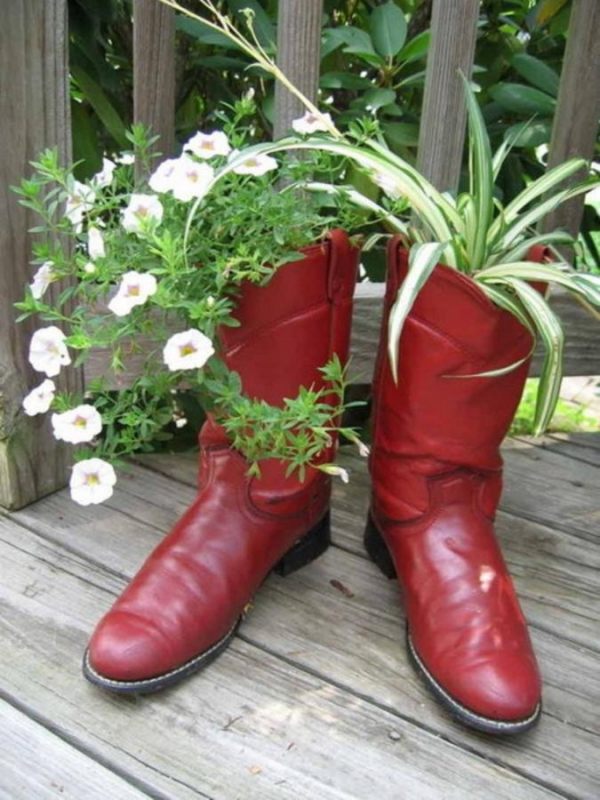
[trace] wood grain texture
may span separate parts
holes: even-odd
[[[155,0],[134,0],[133,5],[134,104],[134,120],[150,127],[153,133],[160,137],[155,146],[156,150],[165,156],[173,154],[175,143],[175,19],[174,11]]]
[[[110,797],[119,800],[142,800],[149,796],[125,781],[90,757],[68,744],[49,730],[0,699],[0,797],[12,800],[55,800],[60,797],[64,800],[105,800]]]
[[[323,0],[278,0],[277,64],[294,85],[310,100],[316,101],[320,66],[320,49]],[[303,115],[305,109],[302,103],[277,81],[275,88],[275,108],[274,139],[280,138],[288,132],[293,120]]]
[[[425,726],[412,724],[392,707],[384,708],[292,662],[239,637],[216,664],[176,689],[149,698],[114,698],[88,685],[79,674],[79,660],[89,631],[101,611],[125,582],[87,559],[78,559],[64,549],[0,518],[0,557],[9,570],[0,591],[3,613],[0,623],[4,645],[0,652],[3,693],[26,702],[30,715],[50,719],[61,735],[73,737],[89,752],[93,752],[109,768],[118,768],[128,779],[143,784],[149,796],[259,800],[358,800],[375,794],[383,800],[397,800],[400,792],[427,800],[493,796],[501,799],[536,800],[561,797],[560,793],[441,738]]]
[[[559,491],[574,459],[554,453],[550,475],[542,476],[549,464],[523,460],[521,451],[537,456],[545,453],[530,444],[510,442],[505,450],[507,476],[518,471],[506,489],[498,532],[531,628],[545,678],[545,714],[540,728],[519,740],[497,742],[464,732],[432,703],[405,658],[403,639],[403,614],[394,582],[386,581],[366,558],[360,541],[368,500],[368,480],[365,461],[346,449],[340,459],[351,471],[351,485],[335,484],[334,539],[337,545],[316,563],[285,580],[271,577],[262,589],[240,633],[247,644],[318,678],[321,686],[333,686],[394,716],[379,723],[396,727],[395,718],[410,724],[400,732],[412,741],[413,729],[424,730],[503,769],[502,776],[518,774],[543,786],[549,797],[591,798],[600,776],[593,754],[600,740],[600,724],[596,711],[600,696],[598,625],[600,621],[600,542],[517,514],[520,506],[527,515],[572,521],[572,503]],[[28,551],[36,541],[36,557],[57,565],[53,549],[62,554],[58,563],[70,573],[84,567],[92,583],[108,588],[132,575],[150,549],[195,496],[196,465],[193,456],[165,458],[158,456],[143,459],[151,468],[134,467],[128,476],[121,478],[114,498],[93,513],[68,503],[65,496],[55,495],[11,516],[13,521],[42,536],[42,541],[20,532],[18,546]],[[331,774],[348,767],[338,759],[338,747],[349,746],[340,742],[329,754]],[[598,469],[588,474],[587,507],[596,501],[591,488],[597,480]],[[366,742],[371,743],[370,725],[354,718]],[[194,697],[203,696],[204,676],[194,680]],[[372,788],[387,797],[383,779],[378,776]],[[252,660],[252,669],[266,662],[258,651]],[[403,781],[405,767],[396,763],[397,775]],[[575,500],[585,513],[585,501],[580,493]],[[498,780],[499,792],[507,790],[504,776]],[[349,589],[352,597],[336,588],[335,581]],[[487,789],[482,786],[473,796],[483,798]],[[221,673],[222,660],[212,669]],[[110,579],[103,579],[103,570],[109,570]],[[348,797],[363,797],[358,790]],[[550,496],[554,505],[547,511]]]
[[[68,103],[67,32],[66,0],[22,0],[16,3],[4,0],[0,5],[3,14],[0,29],[0,118],[2,122],[2,144],[0,152],[0,325],[0,506],[11,508],[22,506],[64,485],[68,460],[65,450],[53,440],[48,418],[26,418],[20,405],[25,394],[44,379],[44,375],[32,371],[28,364],[27,356],[31,334],[39,324],[31,320],[16,326],[13,303],[21,299],[34,271],[30,265],[32,238],[26,231],[39,221],[18,204],[17,196],[9,189],[32,171],[29,163],[46,147],[56,147],[64,164],[70,157],[70,119]],[[58,382],[62,390],[75,391],[80,388],[80,371],[68,368]],[[48,294],[52,297],[57,288],[52,286]]]
[[[570,158],[577,156],[592,160],[594,155],[600,114],[600,4],[596,0],[573,0],[556,110],[554,118],[549,157],[549,167],[555,166]],[[573,199],[546,217],[543,223],[544,230],[563,228],[576,235],[581,224],[584,201],[582,197]],[[572,183],[584,176],[580,174],[569,179]]]
[[[435,0],[432,10],[431,37],[427,61],[424,98],[420,125],[417,167],[438,188],[443,191],[457,190],[462,161],[465,132],[466,112],[464,89],[459,70],[469,77],[472,69],[480,4],[479,0],[462,0],[458,2]]]

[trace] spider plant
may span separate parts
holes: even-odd
[[[245,38],[211,0],[198,0],[201,5],[213,14],[213,22],[201,21],[235,40],[261,66],[301,99],[308,111],[323,118],[323,134],[287,137],[274,142],[255,145],[237,153],[214,176],[213,185],[251,156],[290,150],[328,151],[356,164],[378,183],[392,197],[404,197],[412,215],[406,218],[362,195],[351,185],[306,184],[308,189],[344,193],[351,201],[380,216],[387,229],[404,235],[410,248],[409,271],[390,314],[388,344],[393,379],[398,380],[398,343],[405,321],[419,292],[439,262],[468,275],[495,304],[515,315],[532,334],[543,343],[545,353],[539,385],[534,424],[536,435],[546,429],[557,402],[562,375],[564,335],[560,322],[545,298],[531,286],[531,281],[564,287],[595,313],[594,307],[600,306],[600,277],[575,272],[553,248],[574,243],[572,237],[564,231],[541,233],[535,229],[544,217],[563,203],[596,187],[600,181],[595,175],[565,186],[566,181],[582,171],[590,172],[587,161],[575,157],[550,170],[529,185],[505,207],[494,196],[494,183],[514,141],[507,140],[494,154],[472,85],[463,76],[468,114],[469,190],[455,197],[437,190],[416,168],[390,150],[378,136],[356,140],[342,134],[283,74],[255,37],[250,13],[247,20],[251,39]],[[552,247],[553,259],[541,264],[527,260],[527,253],[534,244]],[[174,0],[161,0],[164,4],[190,16],[196,16]],[[198,199],[191,209],[187,221],[188,233],[202,200]],[[523,360],[484,375],[498,376],[518,367]]]

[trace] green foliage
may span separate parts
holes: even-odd
[[[584,406],[559,399],[556,408],[554,416],[548,427],[548,432],[564,432],[597,431],[600,420]],[[535,430],[535,417],[537,396],[539,392],[538,379],[529,379],[526,384],[525,390],[510,430],[510,435],[532,435]]]
[[[201,406],[214,412],[257,472],[259,460],[277,456],[302,473],[329,447],[344,410],[345,375],[337,358],[323,367],[323,388],[303,387],[280,408],[243,395],[239,375],[228,370],[220,350],[219,328],[239,325],[235,315],[236,300],[242,283],[266,284],[280,266],[304,257],[298,250],[323,238],[330,229],[344,222],[356,230],[364,216],[343,198],[321,198],[292,188],[317,169],[332,175],[340,169],[320,153],[300,162],[284,157],[279,169],[259,176],[238,174],[230,169],[224,179],[210,186],[211,166],[196,160],[205,182],[193,207],[166,189],[160,193],[160,217],[144,213],[134,218],[135,228],[126,228],[125,223],[137,196],[159,200],[145,181],[136,183],[131,159],[113,165],[109,178],[96,175],[84,184],[76,181],[72,169],[59,164],[56,151],[48,150],[33,165],[35,172],[17,188],[22,204],[38,215],[33,263],[51,265],[52,298],[30,288],[18,306],[22,320],[34,315],[47,326],[56,326],[67,334],[65,341],[77,364],[83,364],[98,347],[111,353],[111,370],[117,379],[133,356],[143,360],[142,370],[131,386],[114,393],[105,379],[96,380],[85,397],[56,393],[51,409],[63,412],[90,401],[102,415],[103,437],[78,452],[78,459],[99,456],[113,463],[171,437],[174,419],[186,419],[190,389]],[[203,365],[193,369],[171,366],[163,350],[175,330],[184,331],[192,329],[212,342],[216,351]],[[116,289],[125,289],[132,275],[152,276],[155,290],[121,314],[113,305]],[[241,101],[224,120],[231,145],[242,149],[248,132],[243,123],[250,101]],[[147,174],[151,140],[139,125],[127,134],[142,173]],[[92,253],[93,232],[103,240],[102,252]],[[187,398],[182,404],[178,390],[183,382],[188,388]],[[228,164],[225,156],[212,157],[211,164]],[[354,431],[342,428],[340,434],[355,440]],[[278,181],[291,184],[287,191],[279,191]]]

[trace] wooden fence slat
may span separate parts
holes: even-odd
[[[307,98],[315,102],[317,96],[320,62],[320,47],[323,0],[279,0],[278,11],[277,60],[278,65],[286,75]],[[305,110],[301,102],[278,82],[275,88],[275,111],[274,138],[276,139],[288,132],[292,121],[302,115]]]
[[[596,0],[574,0],[570,20],[559,90],[558,101],[553,124],[548,167],[552,167],[574,156],[579,156],[589,159],[593,158],[598,128],[598,120],[600,116],[600,2]],[[584,197],[578,197],[566,203],[545,218],[543,225],[544,230],[563,228],[576,236],[580,227],[583,213]],[[581,175],[572,177],[571,182],[575,182]]]
[[[34,223],[34,217],[20,206],[10,188],[32,171],[29,162],[45,148],[56,146],[64,164],[70,159],[71,145],[68,82],[68,41],[66,0],[0,0],[2,23],[0,27],[0,118],[3,122],[0,155],[0,330],[0,506],[18,508],[64,485],[67,473],[67,453],[53,438],[47,416],[30,418],[25,416],[21,407],[23,396],[46,377],[32,371],[26,360],[32,331],[43,325],[33,320],[16,326],[13,303],[22,298],[25,285],[31,281],[33,271],[30,265],[32,238],[27,232]],[[77,391],[81,385],[81,372],[70,367],[56,381],[62,390]]]
[[[153,133],[160,137],[154,148],[163,155],[172,155],[175,145],[175,16],[173,10],[163,5],[157,0],[134,0],[133,8],[134,98],[134,120],[150,127]]]
[[[441,191],[455,191],[458,186],[464,146],[466,115],[464,88],[459,73],[460,69],[467,77],[471,74],[475,49],[477,23],[479,15],[479,0],[462,0],[458,2],[435,0],[432,9],[431,38],[427,62],[424,97],[420,128],[417,165],[419,170]]]

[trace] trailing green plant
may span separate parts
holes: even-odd
[[[539,265],[526,257],[532,245],[554,246],[572,244],[572,237],[561,231],[541,233],[534,228],[545,216],[563,203],[599,185],[598,177],[592,176],[565,187],[565,182],[589,166],[583,159],[574,158],[550,170],[532,182],[504,207],[494,196],[494,183],[515,139],[507,139],[494,154],[472,86],[464,79],[469,125],[469,190],[455,197],[439,191],[408,162],[390,150],[378,132],[376,123],[352,127],[345,136],[337,129],[329,115],[321,113],[280,70],[255,34],[252,13],[247,14],[249,38],[240,33],[233,21],[210,0],[198,0],[201,6],[212,13],[212,21],[203,23],[224,34],[303,102],[313,126],[298,126],[295,130],[321,130],[318,135],[295,136],[250,147],[216,171],[208,191],[235,170],[241,159],[292,150],[330,153],[359,167],[383,189],[385,199],[379,204],[350,186],[304,183],[305,188],[344,196],[351,202],[378,215],[390,231],[402,234],[410,250],[408,279],[402,284],[389,318],[389,358],[395,379],[398,372],[398,341],[405,321],[420,290],[438,262],[467,274],[494,303],[515,315],[544,345],[545,355],[540,381],[535,419],[535,433],[540,433],[546,428],[556,405],[561,382],[564,335],[560,322],[542,295],[531,286],[531,282],[562,286],[590,307],[600,306],[600,279],[595,275],[577,273],[555,252],[555,259]],[[191,207],[186,225],[187,241],[203,199],[198,199]],[[174,0],[160,0],[164,4],[194,18],[194,14]],[[499,375],[518,367],[522,360],[485,375]],[[409,208],[413,218],[405,217]]]
[[[192,136],[180,157],[161,162],[148,179],[136,180],[135,174],[149,175],[152,140],[140,125],[127,134],[132,147],[115,161],[105,159],[102,171],[83,183],[76,180],[72,168],[60,164],[55,150],[45,151],[33,165],[35,171],[17,190],[22,204],[36,213],[40,223],[35,227],[34,262],[39,265],[24,300],[17,304],[21,320],[34,315],[45,323],[32,336],[29,359],[34,369],[47,378],[24,399],[25,412],[31,415],[51,411],[55,438],[79,445],[72,481],[72,496],[81,503],[99,502],[109,496],[116,478],[112,465],[170,435],[164,426],[185,420],[185,408],[179,404],[177,390],[183,385],[225,426],[234,445],[247,457],[252,474],[259,474],[259,461],[269,457],[283,460],[302,477],[308,465],[345,477],[342,469],[322,461],[336,432],[357,444],[356,431],[339,425],[344,409],[345,371],[337,357],[322,366],[322,387],[303,387],[279,408],[243,394],[240,377],[228,369],[220,349],[219,328],[239,325],[234,312],[240,286],[247,282],[263,285],[283,265],[304,257],[298,250],[323,238],[332,227],[359,228],[364,215],[344,197],[321,199],[297,189],[315,169],[331,174],[332,160],[317,152],[312,159],[276,161],[269,156],[245,157],[246,117],[253,115],[251,98],[238,102],[224,130]],[[82,365],[99,349],[109,354],[111,380],[96,378],[85,395],[59,393],[52,379],[68,364]],[[113,391],[133,359],[142,365],[129,387]],[[209,198],[191,226],[189,208],[212,187]],[[213,176],[235,160],[235,166],[213,187]],[[290,187],[280,192],[279,181]]]

